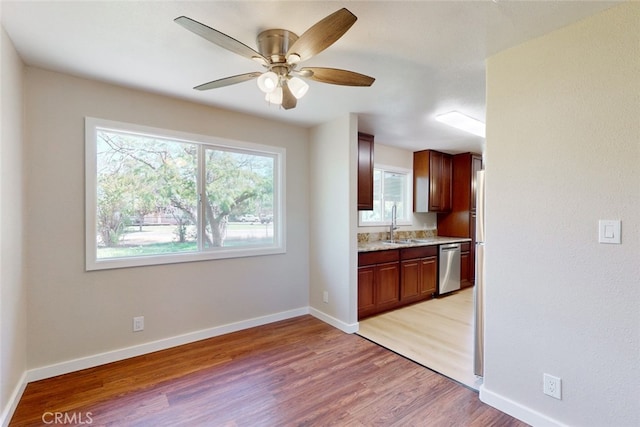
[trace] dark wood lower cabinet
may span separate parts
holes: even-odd
[[[437,287],[437,246],[429,246],[425,247],[407,248],[401,250],[401,296],[400,300],[402,304],[415,302],[430,298],[435,294]]]
[[[376,268],[375,279],[376,279],[375,290],[377,291],[376,306],[377,311],[384,311],[397,307],[399,300],[399,266],[397,261],[392,263],[381,264],[374,267]]]
[[[384,311],[394,308],[399,304],[399,250],[388,250],[386,251],[380,251],[360,253],[358,259],[358,317],[363,318]]]
[[[399,303],[399,266],[398,261],[394,262],[362,267],[358,268],[358,317],[362,318],[395,308]]]
[[[361,318],[374,314],[376,311],[375,286],[375,267],[371,266],[366,267],[358,267],[358,317]]]
[[[461,246],[461,270],[460,272],[461,288],[469,287],[474,285],[475,279],[475,246],[470,243],[462,243]]]
[[[401,303],[406,303],[418,301],[432,297],[435,293],[437,289],[437,257],[431,257],[420,259],[401,261],[401,295],[400,299]]]
[[[421,260],[421,273],[420,294],[423,299],[434,296],[437,291],[438,279],[438,260],[437,256],[430,256],[432,257],[425,258]]]
[[[358,315],[359,319],[430,298],[434,295],[437,289],[437,246],[427,246],[393,250],[359,253],[358,284]]]
[[[414,259],[410,260],[401,261],[401,298],[402,301],[410,301],[418,298],[420,293],[420,275],[421,263],[420,259]]]

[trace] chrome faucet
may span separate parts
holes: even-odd
[[[394,230],[398,229],[397,224],[397,206],[394,202],[394,204],[392,207],[391,214],[391,218],[390,231],[389,240],[393,242],[394,240]]]

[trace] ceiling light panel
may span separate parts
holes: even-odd
[[[445,113],[434,117],[438,121],[453,127],[484,138],[486,133],[485,127],[485,123],[456,111]]]

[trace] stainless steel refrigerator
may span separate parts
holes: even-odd
[[[476,190],[476,258],[474,298],[474,374],[481,377],[484,377],[484,301],[485,287],[484,264],[485,236],[485,171],[477,171]]]

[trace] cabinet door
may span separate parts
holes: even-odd
[[[429,191],[429,210],[436,212],[451,211],[451,187],[452,163],[450,155],[434,151],[430,152],[429,169],[429,176],[430,180]]]
[[[460,275],[461,287],[466,287],[470,286],[470,252],[461,252],[460,259]]]
[[[358,268],[358,317],[360,318],[375,313],[376,308],[375,297],[375,267],[371,266],[363,267]]]
[[[447,154],[443,154],[442,161],[442,172],[440,176],[441,180],[441,199],[440,203],[441,207],[441,211],[451,211],[452,207],[452,157]]]
[[[471,211],[474,212],[476,211],[476,190],[477,172],[482,170],[482,157],[476,154],[472,154],[471,161],[471,188],[470,203]]]
[[[408,302],[419,298],[420,294],[420,277],[421,261],[418,259],[413,259],[411,260],[406,260],[401,262],[401,268],[400,275],[401,279],[400,284],[400,300],[403,302]]]
[[[420,287],[419,291],[422,298],[425,298],[435,293],[437,289],[437,256],[432,256],[420,260]]]
[[[398,305],[399,301],[399,262],[394,262],[392,263],[380,264],[375,267],[376,297],[376,305],[377,311],[387,310]]]
[[[373,180],[374,152],[374,136],[358,132],[358,210],[373,210]]]

